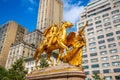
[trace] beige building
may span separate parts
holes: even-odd
[[[36,48],[37,48],[37,47],[43,39],[41,38],[43,38],[42,35],[43,37],[42,32],[39,31],[41,30],[36,30],[32,31],[32,32],[27,34],[26,36],[25,34],[24,42],[25,42],[30,45],[31,45]]]
[[[1,66],[5,67],[6,62],[9,50],[11,45],[13,45],[13,44],[18,42],[23,41],[23,39],[25,35],[27,32],[26,28],[25,28],[13,21],[10,21],[4,24],[0,27],[0,57],[1,55],[0,62]]]
[[[14,62],[20,58],[26,58],[33,57],[33,55],[37,47],[40,43],[42,39],[42,33],[38,30],[36,30],[32,32],[25,35],[24,40],[23,42],[16,43],[11,46],[10,49],[7,60],[6,67],[8,70]]]
[[[118,78],[118,76],[120,73],[120,0],[94,0],[88,4],[84,10],[83,13],[80,14],[80,20],[81,21],[77,22],[77,26],[78,30],[83,26],[87,19],[89,23],[88,27],[86,27],[85,31],[87,42],[87,48],[84,48],[83,51],[83,64],[82,64],[85,70],[86,76],[87,74],[87,79],[85,80],[91,80],[88,78],[91,78],[93,73],[95,72],[99,74],[100,74],[101,77],[105,77],[106,79],[104,80],[120,80],[120,78]]]
[[[35,51],[35,47],[34,47],[31,45],[27,44],[24,42],[19,42],[21,43],[17,43],[11,46],[9,52],[6,64],[5,68],[7,69],[11,68],[11,65],[15,63],[13,62],[17,62],[15,61],[21,58],[23,58],[23,59],[27,57],[32,57]]]
[[[42,31],[47,27],[53,25],[53,23],[57,23],[59,26],[60,24],[63,19],[63,5],[62,0],[40,0],[39,8],[38,13],[37,30],[38,28],[41,32]]]

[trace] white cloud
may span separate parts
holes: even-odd
[[[63,0],[64,6],[64,19],[65,21],[69,21],[73,23],[74,24],[73,28],[72,28],[68,31],[76,30],[75,24],[77,23],[75,22],[81,18],[79,17],[81,12],[83,11],[84,7],[85,6],[80,6],[81,2],[80,0],[77,4],[72,4],[71,5],[70,0]]]
[[[32,4],[35,4],[36,3],[35,0],[30,0],[28,1]]]
[[[37,5],[37,4],[36,0],[21,0],[21,6],[25,8],[23,9],[26,9],[25,13],[26,11],[33,12],[35,8]]]
[[[28,7],[28,9],[31,13],[34,9],[32,7]]]

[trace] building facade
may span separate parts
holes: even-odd
[[[1,55],[0,61],[0,65],[4,67],[5,67],[6,62],[9,50],[11,45],[13,45],[15,43],[23,41],[23,37],[24,39],[26,32],[27,34],[27,29],[25,28],[13,21],[10,21],[4,24],[0,27],[0,57]]]
[[[37,47],[40,43],[42,40],[42,33],[38,30],[36,30],[32,32],[25,35],[23,42],[16,43],[11,46],[10,49],[8,56],[6,65],[6,69],[9,69],[13,63],[17,60],[21,58],[26,58],[33,57],[35,51]]]
[[[81,21],[77,22],[77,28],[78,30],[84,25],[87,20],[89,23],[85,30],[85,32],[87,43],[86,42],[87,47],[83,49],[83,64],[82,64],[85,70],[86,76],[87,74],[87,79],[85,80],[91,80],[88,78],[92,78],[93,73],[95,72],[99,74],[101,78],[105,77],[106,79],[107,80],[120,80],[118,77],[118,76],[120,73],[120,0],[94,0],[88,4],[85,8],[83,12],[83,13],[80,14],[80,20]]]
[[[10,69],[12,64],[14,64],[14,61],[15,63],[18,59],[23,58],[23,59],[27,57],[32,57],[35,51],[35,47],[34,47],[31,45],[27,44],[24,42],[19,42],[21,43],[17,43],[11,46],[9,52],[6,64],[5,68],[8,69]]]
[[[62,0],[40,0],[39,8],[38,13],[37,30],[38,28],[41,32],[42,31],[47,27],[53,25],[55,23],[57,23],[59,26],[60,24],[63,19],[63,5]]]
[[[25,34],[24,42],[25,42],[30,45],[31,45],[36,48],[37,48],[37,47],[43,39],[42,31],[41,33],[39,30],[34,30],[36,31],[32,31],[32,32],[27,34],[26,36]]]

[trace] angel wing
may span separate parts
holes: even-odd
[[[50,30],[52,26],[50,26],[46,28],[43,33],[45,37],[49,32],[49,30]]]
[[[76,35],[76,33],[74,32],[73,32],[69,33],[69,35],[67,37],[67,45],[69,48],[72,44],[72,42],[73,42]]]

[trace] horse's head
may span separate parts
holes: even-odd
[[[62,22],[62,26],[64,26],[66,28],[70,28],[74,25],[70,22],[64,21],[66,22]]]

